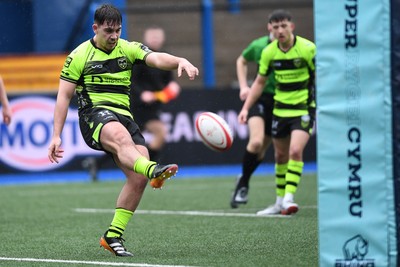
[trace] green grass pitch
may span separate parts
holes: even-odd
[[[99,236],[105,231],[111,221],[116,198],[122,185],[121,181],[87,183],[47,184],[8,186],[0,186],[0,225],[1,229],[0,256],[0,266],[46,267],[65,266],[238,266],[278,266],[283,267],[318,266],[317,193],[316,175],[304,175],[296,196],[300,209],[296,215],[288,217],[259,217],[253,216],[257,211],[266,207],[274,201],[274,177],[256,176],[252,178],[248,204],[235,209],[230,209],[229,202],[235,181],[235,177],[195,179],[176,178],[166,182],[163,190],[154,190],[148,187],[137,212],[130,222],[124,235],[126,247],[135,254],[133,258],[118,258],[98,246]]]

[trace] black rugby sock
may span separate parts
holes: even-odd
[[[239,185],[242,186],[248,187],[251,176],[262,161],[258,160],[258,156],[256,153],[252,153],[246,150],[243,157],[242,164],[242,175],[239,182]]]

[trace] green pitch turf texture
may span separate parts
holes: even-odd
[[[112,218],[115,201],[122,185],[122,181],[4,186],[0,186],[0,225],[1,229],[0,250],[0,266],[46,266],[180,266],[278,266],[283,267],[318,266],[317,195],[317,184],[315,175],[304,175],[296,196],[300,209],[296,215],[287,217],[257,217],[253,215],[274,201],[274,181],[272,176],[256,176],[252,178],[248,204],[235,209],[230,209],[229,202],[235,181],[235,177],[196,179],[177,178],[167,181],[162,191],[154,190],[148,187],[136,214],[129,223],[124,235],[126,247],[135,254],[132,258],[118,258],[98,246],[99,236],[106,230]]]

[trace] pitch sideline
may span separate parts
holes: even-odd
[[[77,264],[97,265],[104,266],[117,266],[138,267],[194,267],[196,266],[176,265],[157,265],[153,264],[135,263],[124,263],[112,262],[90,261],[66,260],[49,259],[27,258],[14,258],[0,257],[0,261],[7,261],[28,262],[34,262],[55,263]]]
[[[268,217],[281,218],[290,218],[293,216],[283,215],[269,215],[261,216],[254,213],[231,213],[211,211],[179,211],[157,210],[136,210],[134,214],[139,214],[162,215],[174,215],[193,216],[197,216],[220,217],[245,217],[264,218]],[[106,209],[84,208],[77,208],[73,211],[80,213],[113,213],[116,211],[113,209]],[[317,208],[314,206],[308,206],[302,208]]]

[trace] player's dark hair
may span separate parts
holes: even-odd
[[[287,11],[282,9],[280,9],[272,12],[269,17],[268,20],[269,23],[274,22],[279,22],[285,20],[291,21],[292,20],[292,16],[291,16],[290,12]]]
[[[106,23],[117,24],[122,24],[122,16],[119,10],[115,7],[109,4],[104,4],[97,8],[94,15],[94,22],[100,25],[101,25],[106,21],[108,22]]]

